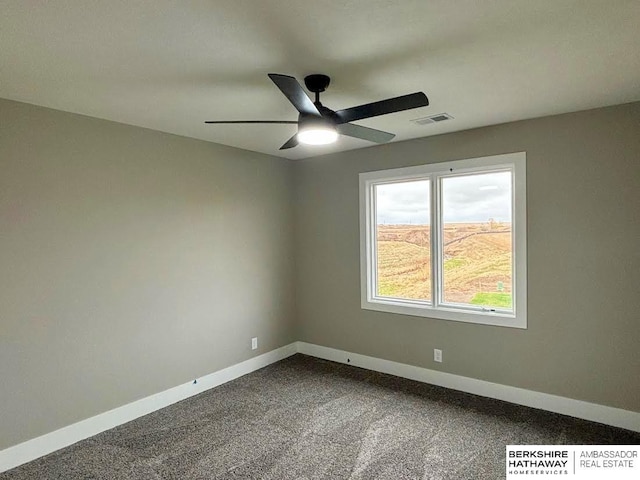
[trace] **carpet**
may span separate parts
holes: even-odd
[[[505,445],[513,444],[640,444],[640,434],[621,429],[434,386],[298,354],[280,362],[1,474],[1,480],[70,479],[274,479],[367,479],[499,479],[505,477]]]

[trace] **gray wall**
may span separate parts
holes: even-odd
[[[293,248],[292,169],[289,161],[162,133],[0,99],[0,449],[9,446],[220,369],[293,341]],[[259,336],[260,348],[254,353],[250,348],[250,337]]]
[[[0,99],[0,449],[163,390],[297,340],[304,341],[500,383],[640,411],[640,252],[640,103],[508,124],[294,162],[101,120]],[[466,324],[360,310],[359,287],[358,172],[517,151],[528,154],[529,326],[528,331]],[[443,348],[445,361],[438,365],[431,361],[433,347]],[[252,336],[261,338],[258,352],[249,350]]]
[[[489,381],[640,412],[640,103],[531,120],[398,143],[306,160],[295,164],[296,206],[297,338],[308,342]],[[358,172],[505,153],[527,151],[528,236],[528,330],[462,323],[360,310],[358,203]],[[433,348],[443,348],[444,363],[433,363]]]

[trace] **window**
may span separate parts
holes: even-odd
[[[361,302],[364,309],[491,325],[526,328],[526,153],[509,154],[366,173],[360,174],[361,250]]]

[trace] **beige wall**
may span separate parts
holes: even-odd
[[[293,341],[293,272],[292,169],[289,161],[162,133],[0,99],[0,449],[9,446],[220,369]],[[250,337],[259,336],[260,349],[250,351]]]
[[[532,120],[397,143],[306,160],[295,163],[297,272],[297,338],[307,342],[494,382],[640,412],[640,103]],[[505,153],[527,151],[528,235],[528,330],[478,325],[368,311],[360,308],[358,204],[358,172]],[[443,348],[444,363],[433,363],[433,348]]]

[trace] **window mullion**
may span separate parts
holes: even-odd
[[[369,238],[370,256],[370,262],[371,266],[369,276],[370,281],[369,285],[370,293],[370,298],[378,297],[378,263],[377,240],[377,224],[376,220],[377,210],[377,202],[375,184],[370,184],[368,191],[368,200],[370,203],[370,214],[367,219],[368,223]]]
[[[433,307],[436,308],[441,304],[441,269],[440,265],[441,247],[441,243],[440,192],[439,179],[435,174],[430,177],[431,183],[431,206],[430,210],[431,218],[431,281],[432,303]]]

